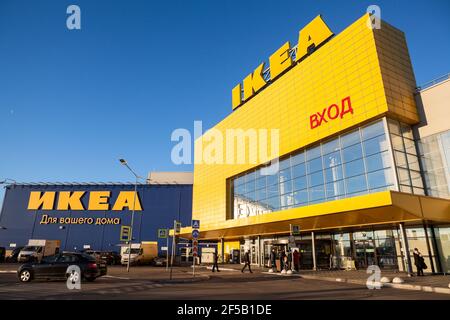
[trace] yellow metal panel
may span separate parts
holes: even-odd
[[[350,26],[268,85],[214,127],[225,137],[227,129],[279,129],[279,151],[281,156],[337,134],[367,121],[389,115],[414,123],[418,118],[413,96],[415,82],[403,34],[395,28],[383,24],[381,30],[373,30],[367,27],[368,15],[364,15]],[[252,218],[236,220],[227,220],[226,183],[227,179],[265,162],[258,159],[257,163],[231,164],[223,163],[209,164],[203,163],[196,152],[194,171],[193,206],[193,219],[201,219],[202,227],[215,228],[232,227],[281,220],[300,215],[305,217],[317,215],[325,209],[320,205],[294,209]],[[340,105],[347,96],[350,100],[353,112],[349,112],[311,130],[310,117],[333,104]],[[271,64],[271,73],[282,72],[284,67],[278,70]],[[345,204],[351,206],[355,204],[353,197]],[[355,201],[364,208],[368,203]],[[333,202],[333,210],[341,202]],[[247,145],[246,154],[252,154]],[[209,145],[203,141],[203,149]],[[287,44],[281,51],[287,50]],[[197,139],[196,148],[198,144],[201,139]],[[222,151],[226,154],[225,146]]]

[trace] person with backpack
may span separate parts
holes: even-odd
[[[423,270],[426,269],[427,269],[427,265],[425,263],[424,259],[422,255],[417,248],[414,248],[413,254],[414,258],[414,263],[417,269],[417,276],[424,276]]]

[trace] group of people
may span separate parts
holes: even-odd
[[[277,271],[276,261],[279,260],[280,271],[283,270],[287,271],[292,270],[299,271],[300,259],[300,254],[297,249],[285,251],[286,250],[282,250],[277,253],[273,247],[269,259],[272,270]]]
[[[286,251],[282,250],[277,253],[274,248],[272,248],[269,259],[272,270],[277,271],[277,267],[276,263],[278,259],[279,261],[280,271],[285,270],[285,271],[292,270],[299,271],[300,259],[300,254],[297,248],[292,251],[290,250]],[[417,248],[414,248],[413,255],[414,259],[414,263],[417,269],[417,276],[424,276],[423,270],[428,268],[422,255]],[[244,265],[241,271],[243,273],[247,267],[249,272],[253,273],[251,269],[250,251],[248,249],[244,255]],[[218,255],[216,251],[213,257],[213,261],[212,272],[220,272],[218,265]]]

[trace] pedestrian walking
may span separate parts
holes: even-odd
[[[247,250],[244,256],[244,262],[245,262],[244,266],[241,271],[243,273],[246,267],[248,266],[248,268],[251,274],[252,273],[253,273],[251,269],[250,262],[250,252],[251,251]]]
[[[270,264],[271,268],[274,272],[278,271],[276,269],[276,252],[274,248],[272,248],[270,255]]]
[[[427,265],[425,263],[424,259],[422,255],[417,248],[414,248],[413,254],[414,258],[414,263],[417,269],[417,276],[424,276],[423,270],[426,269],[427,269]]]
[[[280,266],[280,270],[281,272],[284,268],[284,259],[286,255],[284,250],[281,250],[279,256]]]
[[[288,253],[287,254],[287,261],[288,265],[287,270],[292,270],[293,268],[293,263],[292,259],[293,261],[292,253],[293,255],[292,249],[289,249]]]
[[[298,272],[299,270],[300,257],[299,250],[297,249],[295,249],[293,253],[293,260],[294,266],[294,270]]]
[[[289,251],[288,254],[284,256],[284,270],[287,272],[289,269]]]
[[[217,272],[220,272],[218,265],[218,256],[217,252],[214,252],[213,257],[213,263],[212,272],[216,272],[215,271],[216,268]]]

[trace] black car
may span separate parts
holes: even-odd
[[[5,262],[10,263],[17,263],[18,261],[18,256],[20,252],[24,247],[22,245],[21,247],[17,247],[12,251],[10,255],[6,257]]]
[[[71,276],[75,278],[80,278],[88,281],[92,281],[101,276],[106,275],[107,271],[106,263],[100,263],[92,256],[80,253],[64,252],[63,253],[43,258],[40,263],[27,263],[20,266],[17,272],[20,282],[28,282],[34,279],[65,279],[70,275],[67,271],[69,266],[75,265],[80,268],[81,274],[71,273]]]
[[[121,255],[113,251],[106,251],[104,252],[100,252],[100,258],[108,264],[106,265],[120,265],[121,263]]]

